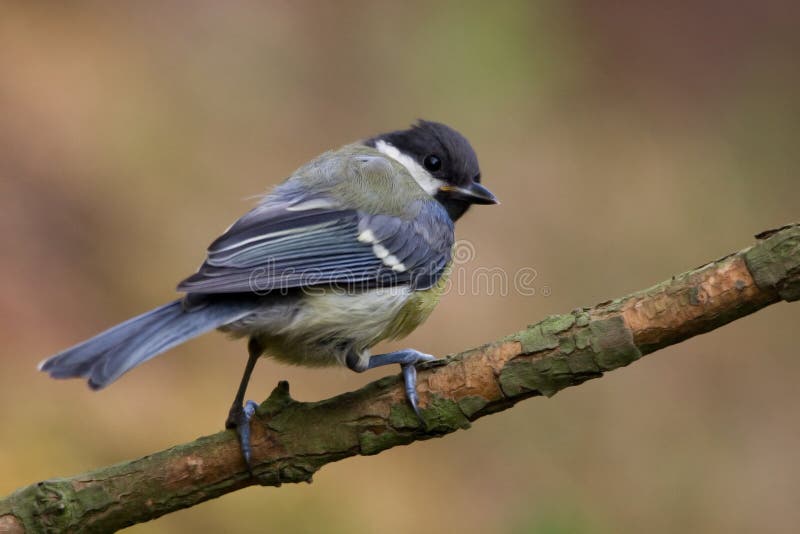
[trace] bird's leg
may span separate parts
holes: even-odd
[[[406,397],[420,421],[424,424],[418,405],[418,396],[416,387],[417,383],[417,375],[416,364],[423,362],[431,361],[437,359],[433,356],[413,349],[404,349],[398,351],[377,355],[371,356],[365,366],[357,355],[349,356],[346,360],[348,367],[355,371],[360,372],[377,367],[392,364],[399,364],[402,370],[404,380]]]
[[[250,399],[245,403],[244,398],[251,375],[257,361],[263,352],[263,347],[252,337],[248,344],[249,357],[238,389],[225,424],[227,429],[236,429],[239,438],[242,454],[248,469],[252,472],[251,457],[250,432],[250,421],[258,405]]]

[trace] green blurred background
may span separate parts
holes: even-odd
[[[800,11],[797,2],[699,2],[575,1],[474,3],[208,2],[59,3],[3,2],[0,6],[0,364],[0,495],[22,485],[135,457],[220,430],[245,361],[245,346],[215,334],[195,340],[133,371],[107,390],[94,394],[80,381],[54,382],[34,369],[39,360],[128,317],[174,298],[174,283],[194,270],[210,240],[253,204],[251,199],[327,148],[405,125],[420,117],[446,122],[465,132],[479,153],[485,182],[504,203],[498,207],[477,207],[459,224],[458,235],[473,242],[477,257],[464,268],[536,269],[536,295],[449,294],[429,321],[405,341],[393,343],[443,355],[487,342],[544,317],[640,289],[751,243],[753,233],[799,219]],[[799,307],[781,304],[547,400],[535,399],[478,422],[470,431],[324,467],[313,484],[248,489],[134,528],[130,532],[599,532],[789,532],[800,522],[800,439],[797,342]],[[396,369],[366,373],[291,368],[264,361],[257,369],[248,396],[262,400],[280,378],[290,380],[294,398],[313,401],[356,388]]]

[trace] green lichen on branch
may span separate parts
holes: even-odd
[[[794,301],[800,299],[800,225],[796,224],[759,235],[758,244],[620,299],[550,317],[504,339],[420,367],[419,386],[424,425],[420,424],[405,399],[399,376],[386,377],[355,391],[312,404],[292,400],[287,383],[281,382],[266,401],[259,406],[253,426],[254,478],[245,470],[234,431],[224,431],[144,457],[72,477],[40,482],[21,489],[0,500],[0,532],[107,532],[152,519],[254,484],[277,486],[289,482],[308,482],[323,465],[356,455],[372,455],[393,447],[444,435],[467,427],[476,419],[507,408],[524,399],[541,395],[547,396],[633,362],[651,352],[718,327],[780,300]]]
[[[800,299],[800,225],[794,224],[776,230],[765,232],[758,235],[762,240],[759,244],[745,253],[745,259],[756,283],[762,289],[776,289],[781,299],[791,302]]]
[[[642,355],[633,342],[633,335],[620,315],[591,321],[586,311],[578,310],[570,314],[552,316],[506,339],[520,341],[522,354],[507,364],[500,373],[499,380],[504,394],[509,397],[543,395],[549,397],[563,389],[600,376],[605,372],[630,364]]]

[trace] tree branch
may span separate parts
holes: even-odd
[[[426,428],[421,427],[405,399],[399,376],[385,377],[356,391],[315,403],[302,403],[291,399],[287,382],[281,382],[259,409],[253,423],[254,479],[243,465],[235,432],[225,431],[134,460],[67,478],[48,480],[27,486],[0,500],[0,532],[105,532],[146,521],[254,484],[271,485],[309,480],[323,465],[351,456],[376,454],[389,448],[439,436],[468,427],[473,420],[508,408],[526,398],[554,393],[628,364],[649,353],[719,327],[776,302],[800,300],[800,223],[757,235],[758,244],[628,296],[564,314],[551,316],[503,339],[421,367],[419,388]]]

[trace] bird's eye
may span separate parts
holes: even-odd
[[[442,164],[441,160],[437,155],[431,154],[425,157],[423,161],[423,166],[424,164],[425,169],[431,172],[436,172],[441,168]]]

